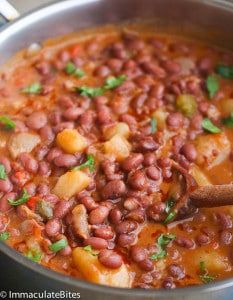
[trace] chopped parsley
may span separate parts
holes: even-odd
[[[157,130],[157,122],[155,117],[152,117],[151,120],[151,131],[153,135]]]
[[[8,203],[13,206],[17,206],[22,204],[28,201],[31,196],[32,195],[29,195],[26,189],[23,189],[23,191],[22,195],[19,199],[15,200],[8,199]]]
[[[42,87],[40,83],[38,82],[34,83],[32,83],[32,84],[22,89],[22,92],[26,94],[40,94],[42,90]]]
[[[221,131],[221,129],[214,125],[210,119],[206,118],[204,118],[202,122],[202,128],[207,131],[211,133],[220,133]]]
[[[84,163],[80,165],[73,168],[73,170],[80,170],[85,168],[89,168],[90,172],[94,172],[95,168],[95,163],[94,156],[89,154],[87,156],[87,161]]]
[[[233,113],[232,111],[229,117],[226,117],[222,119],[222,124],[226,126],[227,127],[232,128],[233,126]]]
[[[165,249],[168,244],[176,238],[177,237],[173,234],[161,234],[158,238],[156,244],[158,248],[158,252],[151,255],[150,258],[150,259],[155,260],[161,259],[166,257],[167,255],[167,253]]]
[[[5,241],[10,237],[10,233],[6,231],[1,233],[0,234],[0,241]]]
[[[0,179],[5,180],[7,177],[5,167],[3,164],[0,164]]]
[[[200,274],[199,276],[203,283],[209,283],[213,281],[216,277],[217,276],[213,276],[209,274],[206,268],[205,263],[204,261],[201,261],[199,265],[200,270]]]
[[[219,64],[215,69],[216,73],[220,75],[224,78],[229,79],[233,79],[233,66],[229,66],[221,64]]]
[[[163,224],[167,224],[168,223],[174,219],[177,213],[176,212],[171,210],[175,203],[175,201],[171,198],[167,200],[166,204],[165,211],[167,214],[167,215],[164,221],[163,220]]]
[[[57,252],[63,249],[67,246],[68,246],[68,244],[67,240],[63,239],[62,239],[58,241],[50,245],[49,244],[49,249],[53,252]]]
[[[29,250],[26,254],[25,256],[29,259],[35,262],[40,262],[43,256],[42,252],[41,252],[37,250],[33,251],[34,250]]]
[[[5,129],[10,129],[8,130],[13,129],[16,127],[15,121],[14,123],[9,117],[8,117],[4,115],[2,116],[0,116],[0,123],[1,123],[3,124]]]
[[[112,76],[107,78],[105,82],[105,84],[103,88],[106,90],[114,89],[115,88],[121,85],[126,79],[127,78],[125,74],[121,75],[117,77]]]
[[[82,70],[78,68],[76,68],[75,64],[71,62],[68,62],[66,66],[65,67],[65,72],[69,75],[73,75],[79,78],[83,77],[84,75],[85,77],[85,72]]]
[[[218,78],[214,75],[209,75],[206,80],[206,87],[209,94],[209,97],[210,99],[214,97],[218,91],[219,89],[219,83]]]

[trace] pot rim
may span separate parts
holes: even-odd
[[[100,292],[103,294],[123,296],[134,296],[135,298],[142,297],[163,297],[192,295],[198,293],[208,293],[233,286],[233,277],[226,279],[217,281],[206,285],[188,286],[171,290],[161,289],[154,289],[148,290],[132,288],[120,288],[102,285],[93,283],[59,273],[45,267],[28,259],[3,242],[0,242],[0,251],[18,263],[31,270],[51,279],[56,280],[62,284],[65,284],[69,287],[77,288],[87,289],[93,292]],[[23,14],[20,17],[6,25],[0,30],[0,42],[7,40],[11,34],[21,30],[32,22],[39,19],[41,15],[48,16],[52,10],[53,14],[64,9],[74,7],[80,6],[84,4],[100,1],[102,0],[78,0],[63,0],[59,2],[55,1],[48,4],[42,5]],[[218,7],[225,10],[229,10],[233,12],[233,3],[228,0],[188,0],[191,2],[208,4],[210,6]]]

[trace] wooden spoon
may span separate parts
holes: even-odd
[[[216,207],[229,205],[233,205],[233,184],[226,184],[224,185],[211,185],[199,187],[194,190],[190,195],[191,203],[195,206],[201,208],[201,207],[205,208],[206,207]]]

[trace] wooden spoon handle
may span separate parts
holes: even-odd
[[[199,187],[190,194],[190,198],[192,203],[197,207],[215,207],[229,205],[233,205],[233,184],[227,184],[225,185],[211,185]]]

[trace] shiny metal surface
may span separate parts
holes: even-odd
[[[138,19],[155,19],[160,20],[157,26],[163,26],[176,31],[203,39],[208,39],[213,42],[233,49],[233,5],[230,1],[210,0],[90,0],[68,0],[55,3],[50,6],[42,8],[17,20],[3,28],[0,34],[0,63],[3,63],[18,50],[26,47],[33,42],[39,42],[47,38],[68,33],[83,28],[109,23],[113,23]],[[173,291],[157,290],[121,289],[99,286],[55,273],[31,262],[5,245],[0,243],[0,250],[14,261],[16,275],[18,270],[22,271],[22,281],[18,280],[21,285],[36,290],[49,289],[53,291],[59,290],[79,291],[82,299],[89,299],[102,300],[109,299],[113,300],[134,299],[198,300],[233,300],[233,279],[218,281],[209,285],[172,290]]]

